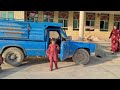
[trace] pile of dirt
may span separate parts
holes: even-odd
[[[84,36],[84,41],[101,41],[98,37],[90,35],[91,36]]]
[[[91,35],[87,36],[86,34],[84,37],[84,41],[98,41],[96,42],[101,41],[109,41],[103,38]]]

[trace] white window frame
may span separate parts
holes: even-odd
[[[59,18],[58,22],[60,20],[64,21],[63,22],[63,27],[61,28],[67,29],[68,27],[68,19],[64,18]],[[67,27],[64,27],[65,20],[67,20]]]
[[[43,13],[43,17],[44,19],[44,15],[46,15],[46,18],[48,18],[47,22],[51,22],[50,20],[51,18],[54,23],[54,10],[53,13],[53,17],[48,17],[51,15],[49,15],[44,14],[44,10]],[[45,20],[43,20],[43,21],[44,21]]]
[[[88,25],[94,27],[96,25],[92,26],[91,23],[93,21],[94,21],[94,25],[95,24],[95,20],[86,20],[86,21],[90,21],[90,25]]]
[[[103,21],[104,21],[104,27],[103,25],[104,28],[102,30],[100,27],[100,31],[108,31],[109,27],[109,14],[107,14],[108,16],[108,20],[101,20],[101,16],[104,16],[104,14],[101,14],[100,18],[100,22]],[[108,22],[108,29],[105,29],[105,21],[106,22]]]
[[[101,21],[99,22],[104,21],[104,25],[102,30],[100,27],[100,31],[108,31],[108,29],[105,29],[105,22],[108,22],[108,26],[109,26],[109,20],[99,20]],[[108,27],[108,28],[109,28],[110,27]]]
[[[66,30],[67,29],[68,31],[68,18],[64,18],[60,17],[60,19],[58,14],[58,21],[61,20],[63,21],[63,26],[62,28]],[[64,21],[67,20],[67,27],[64,27],[64,23],[66,23]],[[69,14],[69,12],[67,13]],[[60,13],[60,12],[59,11],[59,13]],[[68,16],[69,16],[70,15],[68,15]]]
[[[73,24],[75,19],[76,21],[77,19],[77,28],[74,28],[74,23],[73,26],[73,30],[79,30],[79,20],[74,13],[73,11]],[[74,14],[75,16],[77,18],[74,18]],[[79,14],[79,13],[78,12],[78,14]]]
[[[90,21],[90,23],[89,27],[94,27],[95,25],[95,19],[93,20],[89,20],[91,19],[87,20],[87,15],[91,15],[93,13],[86,13],[86,21]],[[91,22],[94,21],[94,26],[91,25]],[[94,14],[95,16],[95,13]]]
[[[79,29],[79,19],[74,19],[73,20],[74,23],[74,20],[77,20],[77,28],[74,28],[74,25],[73,28],[74,29]]]

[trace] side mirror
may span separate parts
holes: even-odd
[[[72,40],[72,36],[68,36],[67,39],[68,40]]]

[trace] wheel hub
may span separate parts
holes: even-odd
[[[82,60],[83,58],[82,54],[78,54],[77,57],[78,60]]]
[[[17,59],[17,55],[13,53],[9,54],[8,58],[11,60],[13,60]]]

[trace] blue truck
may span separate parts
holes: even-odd
[[[75,63],[78,64],[87,64],[91,55],[95,55],[95,53],[96,45],[93,43],[83,42],[77,41],[73,41],[67,36],[65,32],[62,28],[62,24],[61,23],[49,22],[32,22],[16,20],[8,20],[0,19],[0,55],[1,53],[3,57],[5,62],[13,66],[18,66],[22,64],[23,60],[27,57],[33,56],[31,57],[38,56],[45,57],[46,55],[46,50],[47,50],[50,43],[50,39],[52,38],[56,38],[57,42],[57,43],[60,47],[59,57],[61,61],[62,61],[68,58],[72,58]]]

